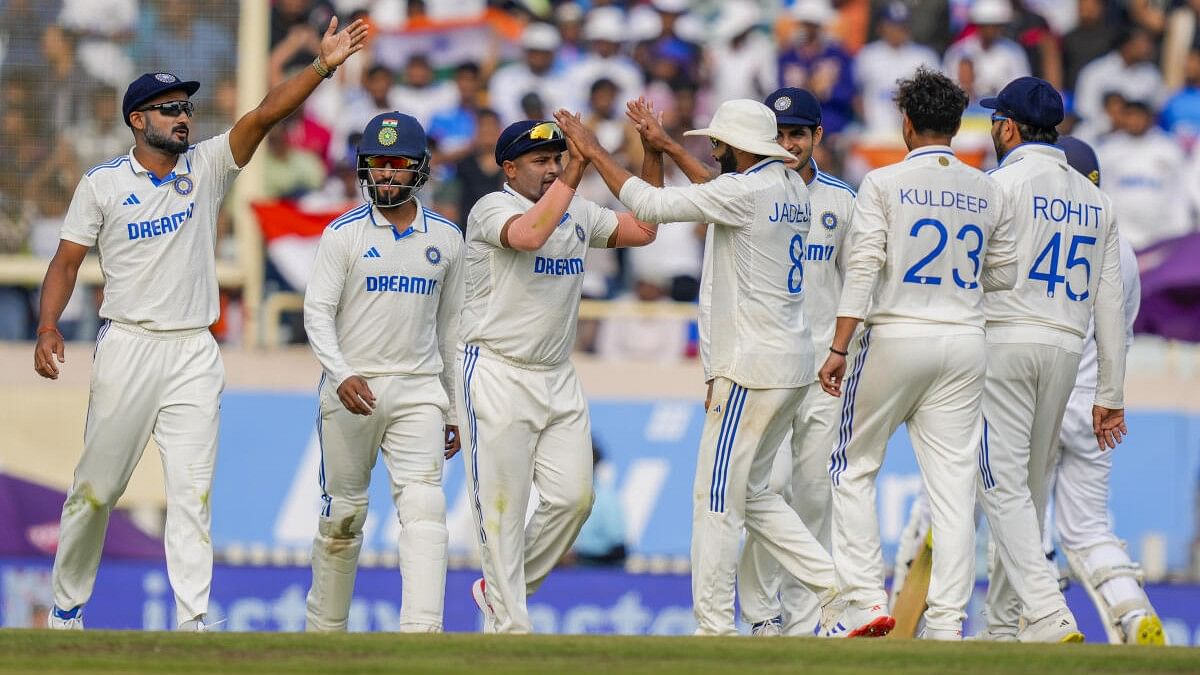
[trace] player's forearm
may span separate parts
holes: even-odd
[[[1114,280],[1101,275],[1094,307],[1094,323],[1097,354],[1097,386],[1095,403],[1106,408],[1115,409],[1123,408],[1123,390],[1126,366],[1126,334],[1122,301],[1123,289],[1119,276]]]
[[[617,214],[618,225],[609,242],[609,248],[622,247],[637,247],[651,244],[657,237],[658,224],[644,222],[636,218],[632,213],[623,212]]]
[[[55,328],[72,294],[77,280],[78,270],[78,264],[72,264],[56,255],[50,262],[42,285],[39,306],[39,313],[38,330],[45,328]]]
[[[831,348],[843,353],[849,351],[849,344],[860,322],[859,318],[843,316],[837,316],[835,324],[835,332],[830,345]]]
[[[655,187],[664,187],[664,158],[661,152],[650,150],[646,150],[643,157],[640,178]]]
[[[619,163],[608,152],[601,152],[592,158],[592,162],[608,188],[614,196],[619,195],[622,187],[627,180],[634,177],[632,173]]]
[[[505,247],[523,251],[534,251],[540,249],[547,241],[564,216],[575,194],[575,189],[560,179],[554,182],[534,205],[529,210],[513,219],[503,227],[501,239]]]
[[[625,181],[618,195],[618,199],[629,208],[633,215],[639,220],[649,223],[680,222],[710,222],[715,219],[706,217],[702,209],[693,201],[683,196],[681,191],[696,189],[690,186],[675,188],[657,188],[638,178],[631,176],[629,180]]]
[[[267,94],[257,107],[238,120],[230,134],[230,144],[237,166],[244,166],[249,162],[260,143],[273,126],[297,110],[320,84],[325,81],[312,67],[306,67],[269,90]]]
[[[344,357],[337,339],[335,318],[336,307],[319,301],[306,295],[304,306],[304,327],[311,347],[321,366],[336,386],[355,373]]]
[[[679,143],[672,141],[665,149],[666,153],[692,183],[704,183],[712,180],[715,176],[705,164],[691,154]]]

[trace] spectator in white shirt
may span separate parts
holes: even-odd
[[[855,108],[865,127],[865,136],[892,136],[899,138],[901,119],[894,98],[898,79],[910,76],[921,66],[936,70],[940,64],[938,55],[931,49],[912,40],[909,8],[902,2],[896,1],[884,6],[878,17],[880,39],[864,46],[857,55],[854,64],[854,76],[859,92]]]
[[[138,13],[138,0],[64,0],[57,22],[75,40],[78,65],[89,75],[114,87],[124,87],[133,76],[134,65],[127,48],[137,27]]]
[[[971,62],[973,75],[972,88],[968,93],[972,100],[995,95],[1008,83],[1017,78],[1032,75],[1027,55],[1022,47],[1003,35],[1013,18],[1013,11],[1009,0],[976,0],[969,10],[969,19],[976,29],[974,33],[954,44],[947,50],[945,61],[945,71],[950,77],[958,79],[961,62],[966,60]]]
[[[619,108],[623,109],[625,103],[640,96],[644,83],[641,72],[632,60],[621,52],[622,42],[628,37],[632,37],[626,24],[624,13],[616,7],[606,6],[593,9],[589,14],[585,23],[584,36],[588,43],[590,53],[566,72],[566,90],[564,94],[569,97],[568,109],[579,110],[583,108],[592,84],[601,79],[612,80],[617,86],[619,92],[617,102]]]
[[[757,4],[746,0],[731,0],[724,4],[716,22],[717,40],[708,51],[714,101],[721,102],[736,99],[751,99],[760,100],[777,87],[778,78],[777,49],[773,40],[758,28],[763,18]]]
[[[394,75],[391,69],[381,64],[376,64],[367,70],[363,77],[361,89],[351,94],[335,124],[329,148],[329,159],[335,163],[347,159],[348,153],[353,154],[349,149],[348,139],[352,133],[359,133],[371,119],[382,113],[399,109],[392,97],[394,82]]]
[[[1126,100],[1117,131],[1104,138],[1096,149],[1100,163],[1105,172],[1104,191],[1111,197],[1121,232],[1135,250],[1140,251],[1158,242],[1184,235],[1193,229],[1188,221],[1186,188],[1183,182],[1186,158],[1177,143],[1156,125],[1154,103],[1147,100]]]
[[[1090,63],[1081,70],[1076,85],[1073,108],[1075,116],[1089,122],[1094,118],[1103,118],[1103,98],[1105,93],[1119,86],[1122,91],[1159,104],[1163,93],[1162,77],[1153,62],[1155,42],[1151,34],[1143,28],[1133,28],[1123,32],[1118,40],[1116,49],[1105,56]]]
[[[555,27],[547,23],[535,22],[526,26],[521,38],[521,45],[524,51],[522,61],[507,65],[497,70],[492,76],[489,87],[489,99],[491,106],[501,117],[502,123],[506,125],[526,118],[522,111],[522,100],[529,94],[536,94],[548,109],[555,109],[560,99],[562,84],[559,77],[554,72],[556,53],[561,44],[559,32]]]

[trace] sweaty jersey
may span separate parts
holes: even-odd
[[[586,253],[589,247],[604,248],[617,226],[617,213],[578,196],[574,197],[555,231],[539,250],[528,252],[502,247],[501,232],[508,220],[529,210],[535,204],[506,184],[502,190],[486,195],[477,202],[468,215],[464,303],[462,317],[462,341],[479,346],[520,366],[544,369],[555,367],[568,359],[574,344]]]
[[[811,328],[817,368],[823,364],[834,334],[839,297],[843,286],[846,250],[843,244],[851,223],[855,200],[855,192],[849,185],[834,177],[821,171],[813,161],[816,172],[813,179],[807,183],[811,207],[812,221],[804,258],[805,269],[804,314]]]
[[[99,316],[116,322],[134,324],[150,330],[177,330],[207,327],[218,319],[219,307],[215,265],[215,239],[217,213],[229,185],[238,173],[226,133],[196,144],[180,155],[173,171],[160,178],[147,171],[131,152],[89,169],[77,187],[62,226],[61,238],[88,247],[97,247],[105,285]]]
[[[1011,327],[1031,327],[1055,329],[1074,337],[1065,345],[1060,337],[1052,342],[1079,352],[1094,312],[1099,348],[1099,371],[1098,403],[1107,407],[1121,408],[1124,373],[1124,320],[1119,241],[1110,200],[1089,180],[1069,166],[1062,150],[1049,144],[1027,143],[1012,149],[990,176],[1001,186],[1012,214],[1014,235],[1017,241],[1018,265],[1016,286],[1010,291],[988,294],[984,304],[989,334],[1003,341],[1038,342],[1038,336],[1057,338],[1052,331],[1007,330]]]
[[[865,319],[867,326],[889,325],[888,331],[904,331],[910,325],[923,332],[931,326],[958,331],[983,331],[983,291],[1012,288],[1016,258],[1010,215],[998,184],[983,173],[957,160],[948,146],[927,146],[911,151],[902,162],[868,172],[859,188],[850,236],[846,279],[837,316]]]
[[[624,182],[619,197],[641,221],[652,222],[698,221],[711,223],[704,255],[703,277],[712,281],[701,288],[700,329],[706,380],[720,375],[748,388],[777,388],[806,386],[815,380],[812,336],[804,312],[805,267],[804,260],[810,228],[811,212],[808,191],[801,177],[777,159],[765,159],[742,173],[723,174],[709,182],[682,187],[654,188],[637,177]]]
[[[332,221],[321,236],[313,273],[305,293],[304,318],[310,344],[328,377],[336,386],[352,375],[367,377],[393,375],[439,375],[447,397],[444,408],[453,425],[453,391],[458,325],[462,299],[462,238],[457,225],[417,203],[418,211],[412,223],[403,230],[390,223],[372,204],[363,204]]]

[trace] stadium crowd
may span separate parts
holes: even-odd
[[[641,95],[654,102],[673,136],[705,124],[721,100],[762,97],[780,85],[812,90],[823,105],[825,138],[815,157],[822,169],[855,184],[868,170],[904,156],[892,94],[897,79],[924,65],[940,68],[967,89],[972,101],[955,149],[981,169],[994,165],[987,112],[977,102],[1019,75],[1042,76],[1063,92],[1071,113],[1061,129],[1096,145],[1123,233],[1139,251],[1200,228],[1200,0],[765,0],[625,0],[493,2],[474,0],[274,0],[271,9],[268,69],[272,84],[310,62],[328,16],[366,17],[375,27],[368,55],[339,71],[299,114],[272,132],[262,157],[265,199],[293,202],[298,212],[337,214],[360,199],[352,163],[357,132],[377,113],[399,109],[424,124],[435,150],[433,179],[421,195],[426,204],[462,224],[475,200],[503,184],[492,154],[501,128],[519,118],[547,118],[560,107],[580,111],[606,147],[632,168],[640,165],[641,146],[624,115],[624,102]],[[201,81],[192,140],[201,140],[230,126],[236,112],[237,0],[0,0],[0,253],[50,258],[73,187],[86,169],[127,151],[132,141],[118,114],[118,89],[140,72],[168,71]],[[704,226],[663,228],[654,245],[624,253],[594,248],[587,266],[586,297],[694,301],[699,285]],[[614,319],[581,331],[581,348],[618,358],[681,359],[695,347],[685,320]],[[32,339],[35,289],[0,286],[0,339]],[[303,291],[305,264],[279,258],[312,254],[295,248],[267,253],[268,289]],[[62,323],[67,337],[86,338],[95,325],[95,298],[78,292]],[[613,199],[593,171],[579,192],[608,206]],[[710,161],[704,138],[690,152]],[[219,255],[234,258],[232,242]]]

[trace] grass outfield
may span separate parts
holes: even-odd
[[[1100,645],[1029,645],[972,643],[938,644],[885,640],[854,640],[561,636],[407,635],[385,634],[322,635],[233,633],[189,634],[97,631],[76,633],[24,630],[0,630],[0,673],[378,673],[415,672],[442,673],[560,673],[565,675],[643,673],[700,675],[707,673],[888,673],[1026,673],[1195,673],[1200,671],[1200,650],[1181,648],[1146,648]]]

